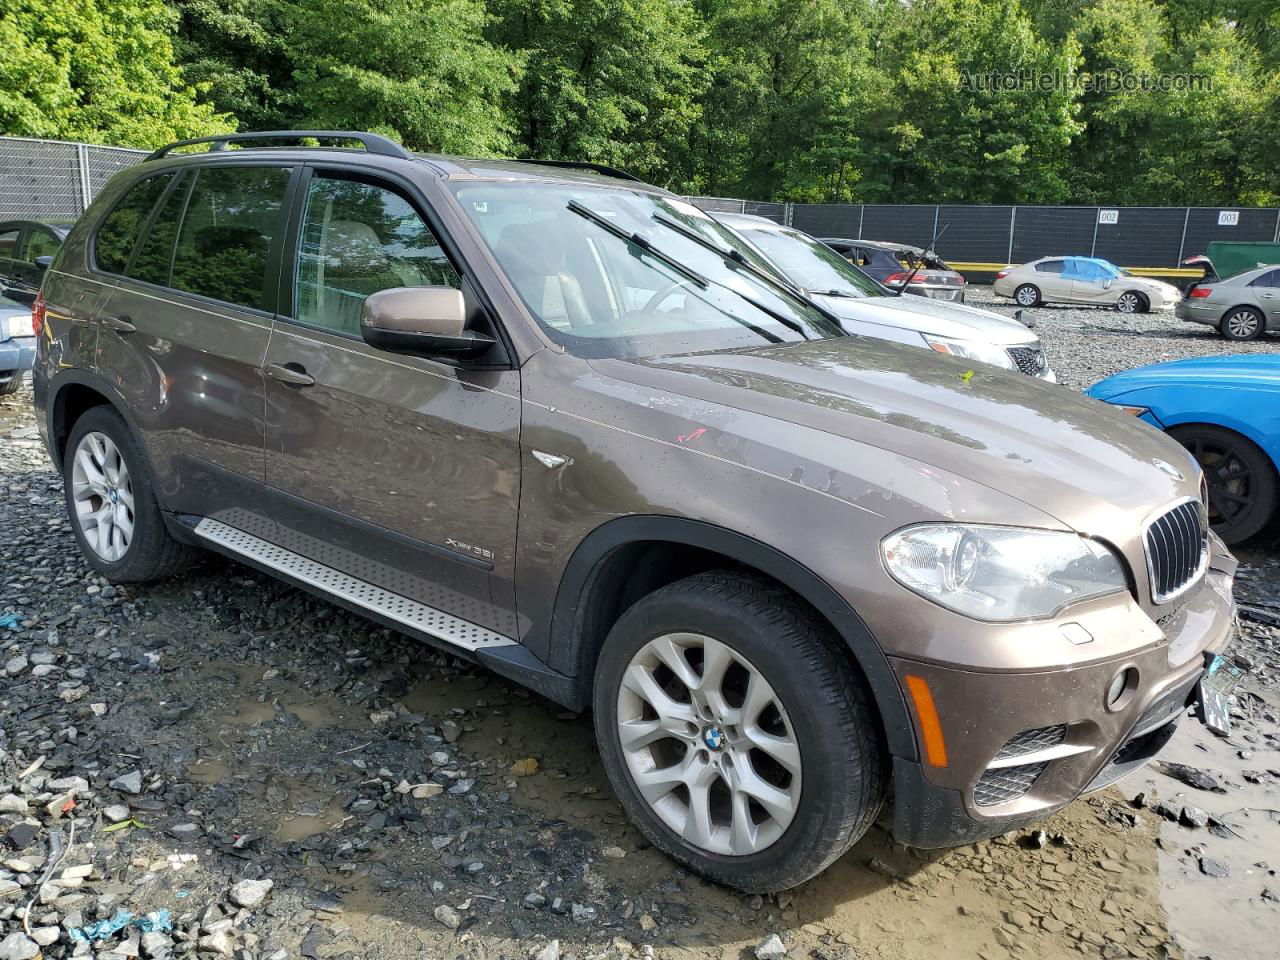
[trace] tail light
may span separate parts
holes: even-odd
[[[42,290],[37,295],[32,305],[31,315],[33,331],[36,337],[42,336],[46,318],[46,305]]]
[[[1005,277],[1009,274],[1007,270],[1003,270],[995,273],[995,279],[1000,279]]]
[[[1208,297],[1212,291],[1210,287],[1206,286],[1197,286],[1191,288],[1188,292],[1188,297],[1199,299]]]
[[[888,275],[884,282],[887,285],[901,285],[907,282],[908,278],[912,278],[912,283],[924,283],[925,279],[917,274],[913,277],[912,273],[908,272],[899,272]]]

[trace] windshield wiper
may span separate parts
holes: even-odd
[[[570,200],[567,206],[570,211],[596,224],[608,232],[639,248],[647,254],[685,277],[698,286],[705,289],[710,284],[707,279],[653,245],[647,238],[636,232],[629,232],[616,224],[575,200]]]
[[[859,299],[863,299],[866,295],[859,292],[851,292],[844,290],[831,289],[829,290],[811,290],[807,292],[812,296],[825,296],[838,298]]]

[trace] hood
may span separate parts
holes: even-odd
[[[891,452],[919,464],[914,473],[957,475],[1012,496],[1078,531],[1105,536],[1132,535],[1137,519],[1181,497],[1198,495],[1198,470],[1186,451],[1159,431],[1098,401],[1030,377],[1000,371],[876,339],[853,337],[675,357],[590,362],[603,374],[656,391],[666,391],[717,405],[729,423],[744,414],[797,424]],[[876,477],[875,482],[891,486],[908,478]],[[824,451],[816,449],[811,457],[821,461]]]
[[[906,294],[902,296],[884,296],[861,298],[848,298],[817,296],[813,298],[839,318],[877,324],[955,339],[976,340],[1005,346],[1037,343],[1038,339],[1034,333],[1017,321],[993,312],[959,304]]]
[[[1086,392],[1091,396],[1103,399],[1111,399],[1140,389],[1168,386],[1246,388],[1257,390],[1268,390],[1280,394],[1280,355],[1236,355],[1193,358],[1139,367],[1111,376],[1093,385]]]

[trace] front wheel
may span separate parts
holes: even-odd
[[[1229,429],[1209,424],[1175,426],[1168,433],[1189,450],[1204,472],[1207,487],[1209,520],[1213,530],[1228,544],[1238,543],[1258,533],[1268,524],[1276,509],[1280,483],[1275,468],[1266,454],[1249,439]]]
[[[601,652],[594,683],[595,727],[606,771],[628,814],[659,849],[708,878],[751,893],[786,889],[814,876],[842,854],[871,826],[883,802],[887,759],[867,687],[831,630],[790,594],[767,581],[730,572],[712,572],[678,581],[638,601],[614,625]]]
[[[1128,314],[1147,312],[1149,308],[1149,303],[1144,295],[1135,291],[1125,291],[1118,296],[1116,303],[1117,312]]]

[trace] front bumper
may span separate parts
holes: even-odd
[[[0,342],[0,384],[7,383],[15,376],[20,376],[32,368],[35,355],[36,337],[15,337]]]
[[[1216,552],[1202,584],[1158,622],[1166,640],[1128,655],[1068,668],[1031,672],[981,672],[893,658],[890,662],[905,690],[907,675],[923,679],[931,692],[946,744],[945,766],[895,758],[895,837],[904,844],[927,848],[954,846],[1003,833],[1049,815],[1085,792],[1106,786],[1147,762],[1169,739],[1176,723],[1195,699],[1206,653],[1222,653],[1233,634],[1235,609],[1230,586],[1236,563],[1224,550]],[[1137,681],[1113,708],[1106,705],[1107,691],[1116,675],[1127,669],[1136,671]],[[920,729],[916,730],[922,757],[928,757]]]

